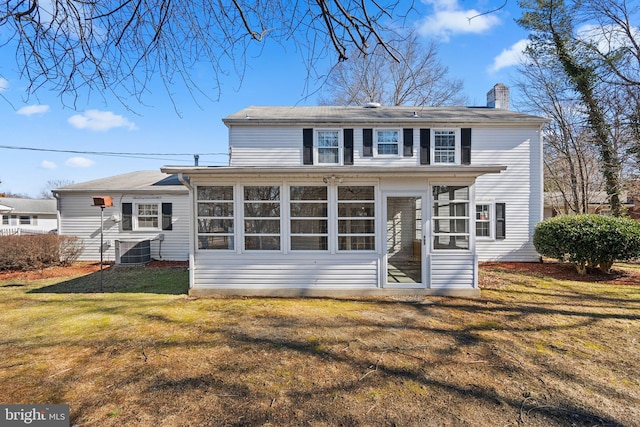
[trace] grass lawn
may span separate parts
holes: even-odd
[[[572,274],[571,266],[552,264],[486,264],[481,271],[482,298],[476,299],[438,297],[393,299],[188,298],[186,268],[113,268],[103,271],[101,294],[99,272],[78,271],[0,276],[0,403],[70,403],[72,423],[82,426],[190,426],[218,425],[327,426],[640,426],[640,269],[633,266],[615,266],[614,274],[585,280]]]

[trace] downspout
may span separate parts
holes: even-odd
[[[196,221],[194,208],[195,204],[195,197],[193,189],[187,178],[181,173],[177,174],[178,179],[189,191],[189,288],[193,290],[195,283],[195,243],[195,221]]]
[[[59,235],[63,234],[61,232],[61,202],[60,195],[56,192],[52,191],[52,194],[56,200],[56,205],[57,213],[56,211],[57,219],[57,234]]]

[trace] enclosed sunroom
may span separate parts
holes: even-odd
[[[479,295],[477,280],[476,227],[484,227],[475,203],[475,181],[481,175],[499,173],[507,168],[499,165],[472,166],[456,166],[396,167],[379,168],[363,167],[338,168],[332,167],[164,167],[162,172],[177,174],[190,188],[191,223],[190,252],[190,293],[194,295],[221,294],[250,295],[302,295],[317,296],[411,294]]]

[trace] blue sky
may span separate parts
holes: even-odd
[[[63,106],[56,92],[43,90],[26,100],[25,83],[16,72],[13,52],[0,46],[0,146],[74,151],[78,153],[67,153],[0,148],[0,192],[20,193],[35,197],[46,187],[48,181],[65,180],[77,183],[138,170],[158,169],[164,165],[193,164],[192,154],[200,154],[200,165],[227,165],[227,129],[220,119],[250,105],[317,105],[319,80],[309,79],[300,54],[295,49],[267,41],[261,55],[250,58],[242,81],[232,73],[223,80],[219,100],[199,99],[199,106],[183,93],[176,94],[175,100],[180,116],[163,88],[151,86],[151,93],[144,98],[145,104],[130,103],[130,110],[114,99],[85,93],[75,109]],[[478,17],[469,22],[467,18],[502,5],[503,0],[422,0],[417,6],[419,14],[413,23],[425,40],[434,39],[439,42],[439,61],[449,68],[450,77],[464,80],[464,91],[472,105],[485,105],[487,91],[497,82],[510,85],[515,76],[518,54],[524,48],[527,35],[514,21],[521,16],[516,0],[508,0],[506,7],[494,13]],[[184,153],[190,156],[160,156],[146,155],[141,158],[95,155],[86,152],[147,153]],[[330,63],[316,66],[317,73],[327,72]],[[199,76],[206,87],[206,76]]]

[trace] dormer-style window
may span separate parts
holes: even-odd
[[[375,139],[376,148],[376,152],[378,156],[398,156],[400,153],[399,145],[400,147],[400,130],[394,129],[379,129],[375,131],[376,136]]]
[[[342,149],[341,132],[338,130],[317,130],[316,133],[315,156],[317,160],[316,164],[324,164],[339,165],[342,157],[341,155]]]

